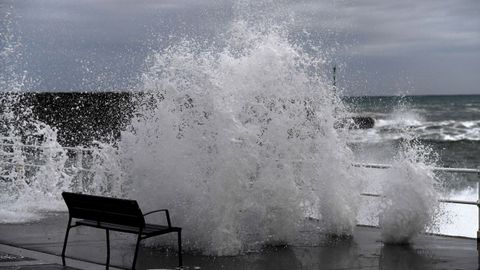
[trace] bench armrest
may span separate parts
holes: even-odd
[[[158,212],[165,212],[168,225],[168,227],[171,227],[171,222],[169,212],[167,209],[158,209],[160,210],[156,210],[148,212],[142,215],[145,216]]]

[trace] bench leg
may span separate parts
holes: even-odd
[[[178,240],[178,249],[179,263],[179,267],[182,267],[183,266],[182,257],[182,251],[181,234],[181,230],[177,232]]]
[[[131,269],[134,270],[135,268],[137,257],[139,247],[141,239],[141,232],[138,236],[136,246],[133,260],[132,267]]]
[[[109,235],[109,231],[110,230],[106,229],[106,234],[107,250],[107,255],[106,266],[106,270],[110,269],[109,268],[110,258],[110,246]]]
[[[62,262],[63,266],[66,266],[65,255],[67,242],[68,240],[69,233],[71,226],[71,222],[72,218],[70,216],[69,219],[65,236],[62,252]]]

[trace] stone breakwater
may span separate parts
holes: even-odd
[[[127,126],[132,115],[133,115],[135,95],[130,92],[28,92],[24,93],[4,93],[0,94],[0,99],[1,107],[0,112],[4,113],[6,107],[9,106],[14,113],[22,114],[20,110],[24,112],[26,107],[30,111],[26,117],[33,117],[57,129],[58,133],[58,141],[61,145],[66,146],[88,145],[93,141],[112,142],[119,138],[121,130]]]

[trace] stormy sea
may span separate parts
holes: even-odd
[[[0,99],[0,223],[22,223],[40,220],[50,213],[67,212],[60,193],[67,191],[135,199],[142,209],[168,208],[175,216],[175,223],[184,229],[185,249],[212,255],[234,255],[261,251],[265,245],[311,245],[312,238],[298,238],[306,230],[316,235],[352,236],[357,224],[378,226],[383,242],[406,244],[425,232],[474,237],[478,218],[475,206],[445,203],[445,200],[477,201],[477,174],[470,171],[447,171],[438,168],[477,168],[477,151],[480,141],[480,96],[435,96],[345,97],[342,88],[332,85],[332,51],[316,44],[307,32],[296,29],[286,9],[277,9],[270,1],[234,4],[234,17],[210,35],[198,36],[186,34],[155,40],[142,47],[146,54],[134,58],[142,64],[128,74],[127,91],[103,92],[114,87],[101,87],[109,81],[122,81],[122,75],[101,71],[92,71],[81,61],[56,67],[60,75],[52,89],[35,92],[35,80],[21,68],[21,40],[16,38],[13,23],[5,24],[5,45],[1,48]],[[85,69],[90,77],[81,77],[78,91],[59,91],[62,83],[71,81],[74,68]],[[371,119],[369,127],[351,121],[359,117]],[[45,58],[39,71],[55,69]],[[131,51],[124,50],[119,56],[129,58]]]

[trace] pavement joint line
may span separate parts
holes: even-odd
[[[0,266],[15,266],[26,265],[57,264],[61,265],[62,263],[61,256],[29,249],[24,248],[16,246],[0,243],[0,251],[14,255],[28,257],[36,260],[33,261],[28,261],[12,262],[8,264],[3,265],[3,262]],[[87,270],[93,270],[104,269],[105,265],[91,262],[83,261],[78,259],[74,259],[67,256],[67,266],[80,269]],[[116,270],[122,270],[124,269],[111,266],[109,269]]]
[[[0,267],[5,267],[22,266],[33,265],[37,265],[48,264],[46,263],[41,261],[35,260],[30,260],[28,261],[18,261],[4,262],[0,262]]]

